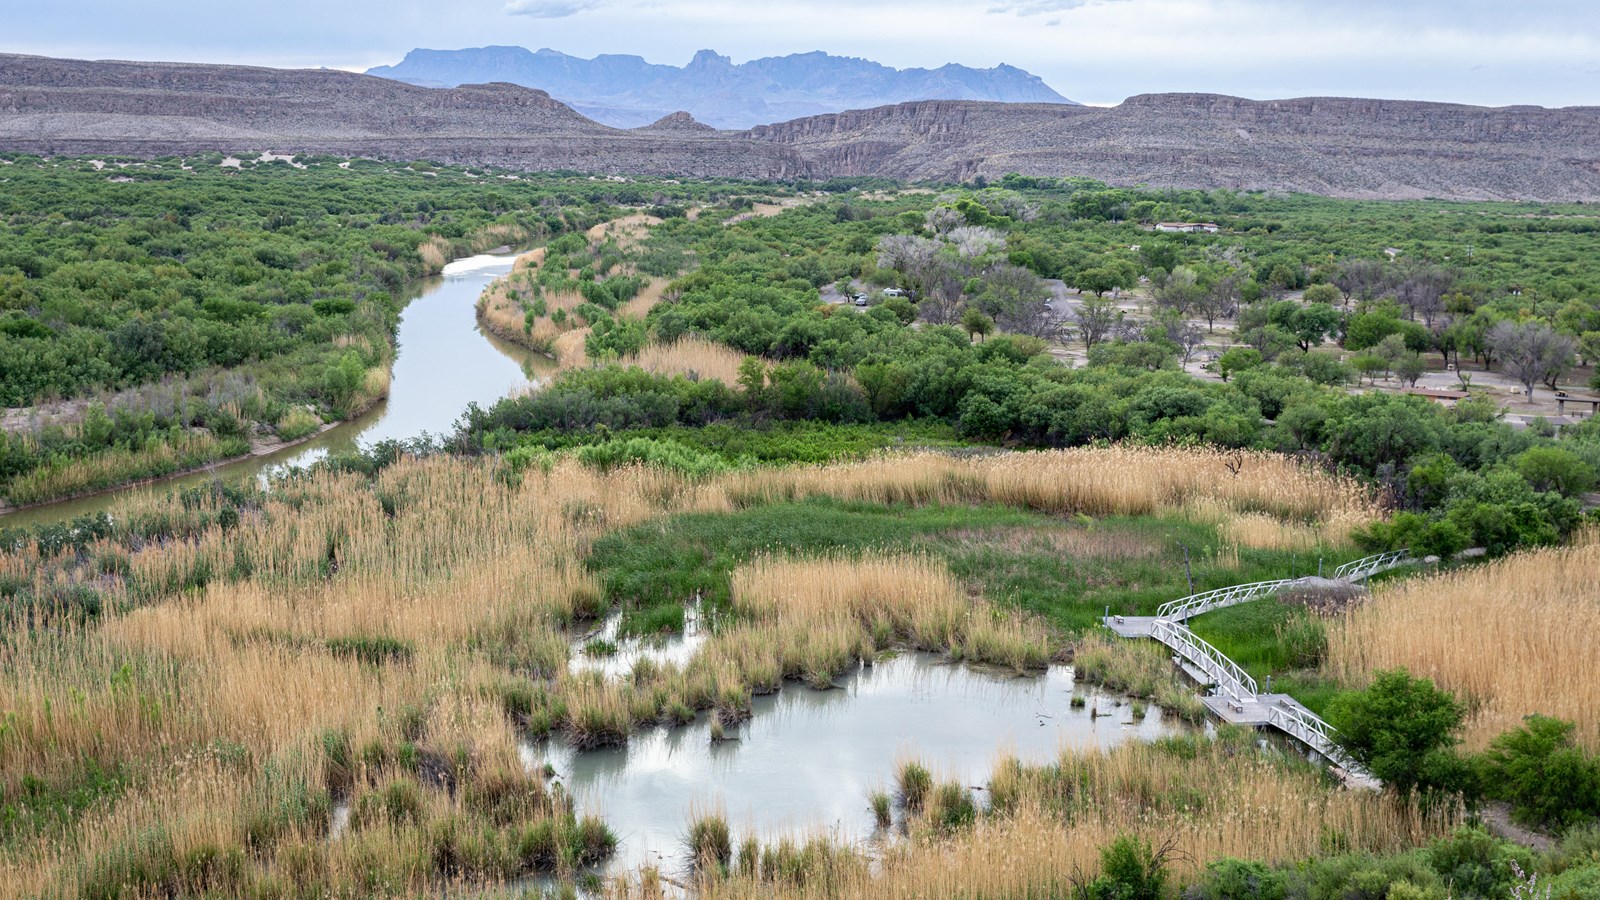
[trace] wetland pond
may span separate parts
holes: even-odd
[[[901,653],[853,670],[822,691],[789,681],[776,694],[754,697],[752,718],[727,732],[729,739],[713,743],[707,713],[686,726],[654,728],[635,734],[626,746],[579,751],[556,739],[523,745],[523,759],[531,769],[549,765],[582,813],[599,815],[617,835],[620,846],[605,871],[623,872],[647,863],[676,878],[689,868],[684,842],[692,817],[714,811],[725,815],[736,841],[752,835],[765,840],[825,833],[838,840],[859,843],[882,837],[867,803],[872,791],[891,791],[898,762],[916,758],[939,779],[953,778],[981,790],[1000,755],[1014,755],[1025,763],[1047,763],[1064,747],[1105,747],[1192,731],[1192,727],[1150,705],[1136,721],[1127,697],[1075,682],[1072,666],[1052,666],[1042,674],[1023,676],[959,663],[928,653]],[[618,642],[618,657],[678,659],[697,638],[692,626],[685,635],[645,651],[631,641]],[[621,676],[628,666],[605,664],[608,675]],[[1083,697],[1082,708],[1073,708],[1073,696]],[[585,665],[575,653],[574,667]]]
[[[139,493],[159,494],[207,483],[215,479],[233,482],[251,477],[265,478],[284,469],[309,465],[333,453],[348,453],[384,440],[446,434],[471,402],[485,406],[556,371],[552,359],[495,337],[479,329],[474,309],[479,296],[493,279],[510,271],[517,254],[496,253],[458,259],[445,266],[442,275],[413,284],[397,329],[397,348],[388,397],[362,415],[328,429],[312,439],[273,452],[158,481],[15,511],[0,517],[0,527],[52,523],[107,509],[121,499]]]

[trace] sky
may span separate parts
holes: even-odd
[[[876,60],[897,67],[933,67],[952,62],[981,68],[1006,62],[1038,75],[1059,92],[1082,103],[1113,104],[1133,94],[1175,91],[1213,92],[1262,99],[1308,96],[1351,96],[1443,101],[1490,105],[1600,105],[1600,0],[806,0],[431,0],[267,0],[247,3],[192,0],[78,0],[50,3],[3,0],[0,51],[58,56],[352,69],[397,62],[411,48],[453,49],[495,44],[550,48],[585,57],[603,53],[635,54],[657,63],[685,64],[698,49],[712,48],[736,61],[815,50]]]

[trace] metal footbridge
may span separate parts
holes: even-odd
[[[1255,679],[1224,654],[1190,630],[1185,624],[1194,616],[1274,595],[1286,588],[1307,583],[1309,578],[1255,582],[1199,593],[1163,604],[1154,616],[1107,616],[1103,622],[1113,633],[1125,638],[1152,638],[1173,651],[1173,660],[1187,675],[1208,690],[1203,702],[1215,717],[1232,724],[1277,728],[1325,758],[1348,785],[1378,787],[1378,781],[1337,745],[1334,727],[1286,694],[1262,693]],[[1371,556],[1337,567],[1334,578],[1353,584],[1379,573],[1415,562],[1404,549]]]

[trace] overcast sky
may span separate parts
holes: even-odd
[[[7,0],[0,50],[61,56],[363,69],[397,61],[412,47],[447,49],[498,44],[553,48],[581,56],[622,52],[680,66],[703,47],[743,60],[813,50],[868,58],[898,67],[935,67],[949,61],[982,68],[1004,62],[1029,70],[1071,99],[1106,105],[1138,93],[1199,90],[1258,98],[1327,95],[1436,100],[1481,104],[1600,105],[1600,0],[807,0],[431,0],[267,0],[263,3],[203,0],[79,0],[49,4]]]

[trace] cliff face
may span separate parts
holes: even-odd
[[[762,178],[861,176],[954,180],[1008,173],[1089,177],[1115,184],[1298,191],[1348,197],[1600,201],[1600,108],[1485,107],[1325,97],[1262,102],[1197,93],[1137,96],[1114,108],[965,101],[923,101],[809,117],[737,132],[717,132],[681,114],[632,131],[612,130],[580,115],[543,92],[504,83],[432,89],[351,73],[191,65],[76,61],[0,55],[0,149],[53,154],[115,153],[133,155],[234,151],[308,152],[609,173]]]
[[[750,130],[750,138],[784,144],[825,163],[833,174],[931,178],[991,177],[1014,171],[1027,174],[1090,177],[1114,183],[1195,188],[1271,189],[1368,198],[1422,198],[1569,200],[1600,199],[1600,108],[1488,108],[1415,102],[1334,98],[1258,101],[1212,95],[1169,94],[1133,97],[1114,108],[927,102],[808,118]]]
[[[51,154],[115,153],[137,155],[233,151],[307,152],[499,165],[529,169],[562,169],[703,177],[789,178],[807,174],[808,164],[790,149],[720,135],[713,130],[677,127],[633,134],[608,128],[582,116],[544,92],[508,84],[471,85],[437,90],[346,72],[157,63],[91,62],[0,54],[0,148]]]

